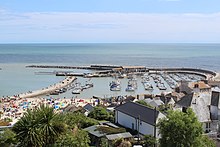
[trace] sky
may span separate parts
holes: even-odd
[[[220,0],[135,0],[53,0],[0,0],[0,43],[220,43]]]

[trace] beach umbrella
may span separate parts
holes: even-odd
[[[55,105],[54,107],[55,109],[59,109],[59,105]]]
[[[84,100],[82,99],[80,99],[79,102],[84,102]]]

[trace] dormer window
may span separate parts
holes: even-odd
[[[194,87],[195,88],[199,88],[199,84],[195,84]]]
[[[195,98],[192,104],[196,104],[196,100]]]

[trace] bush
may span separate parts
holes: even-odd
[[[113,119],[113,115],[110,114],[105,108],[101,107],[94,107],[93,111],[90,112],[88,116],[89,117],[99,120],[107,120],[112,121]]]
[[[154,109],[155,108],[143,100],[138,100],[140,101],[136,101],[136,103],[146,106],[146,107]]]
[[[74,128],[76,126],[79,128],[84,128],[94,125],[98,124],[98,121],[94,119],[87,117],[83,114],[79,112],[70,112],[68,113],[60,114],[59,117],[60,120],[66,123],[69,127],[70,128]]]

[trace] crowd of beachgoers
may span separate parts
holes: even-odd
[[[89,99],[69,98],[56,98],[50,97],[44,98],[46,97],[25,98],[22,98],[14,96],[15,97],[5,97],[1,98],[0,108],[1,114],[1,120],[3,120],[7,119],[11,120],[10,125],[12,125],[16,123],[24,114],[27,110],[27,109],[32,110],[37,108],[41,105],[47,105],[54,108],[55,111],[58,112],[58,113],[63,111],[64,109],[65,108],[70,105],[73,105],[77,107],[82,107],[88,103],[92,104],[93,102],[94,104],[95,99]]]

